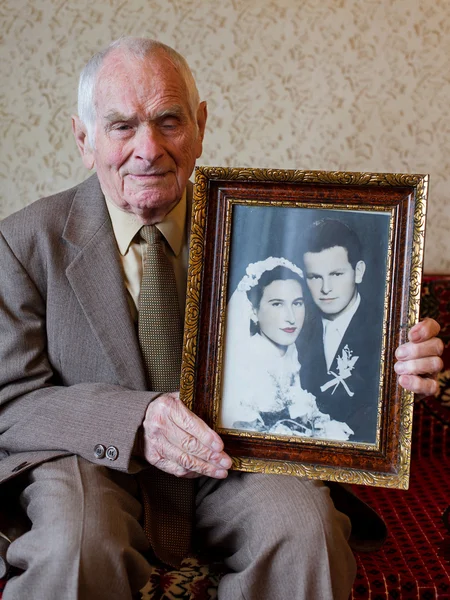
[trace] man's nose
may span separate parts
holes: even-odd
[[[135,140],[135,156],[151,163],[153,163],[164,153],[162,143],[161,136],[156,127],[147,124],[140,127],[136,133]]]
[[[321,292],[324,294],[329,294],[332,288],[331,285],[331,281],[329,277],[324,277],[322,280]]]

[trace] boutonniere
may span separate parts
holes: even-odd
[[[343,349],[341,356],[337,356],[337,373],[331,370],[327,373],[335,377],[320,387],[322,393],[334,385],[332,392],[333,395],[335,391],[340,384],[342,385],[349,396],[352,397],[354,394],[348,386],[345,380],[349,378],[359,357],[357,356],[353,356],[353,352],[349,348],[347,344]]]

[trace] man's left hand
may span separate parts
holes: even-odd
[[[444,347],[442,340],[436,337],[440,330],[439,324],[433,319],[427,318],[412,327],[408,335],[408,342],[399,346],[395,354],[397,361],[394,368],[399,377],[399,384],[406,389],[422,396],[435,395],[438,390],[437,375],[443,366],[442,355]]]

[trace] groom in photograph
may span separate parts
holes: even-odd
[[[345,422],[353,431],[349,441],[376,443],[377,412],[382,334],[383,302],[372,304],[368,298],[360,296],[359,287],[367,270],[360,241],[356,233],[342,221],[335,219],[323,219],[312,224],[306,232],[302,254],[302,262],[308,287],[319,313],[312,318],[310,334],[303,337],[301,380],[302,387],[315,395],[319,410],[330,415],[331,419]]]

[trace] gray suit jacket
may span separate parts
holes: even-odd
[[[147,406],[156,394],[146,391],[145,375],[134,325],[131,318],[117,248],[104,198],[95,174],[79,186],[36,202],[0,223],[0,483],[46,460],[67,454],[76,454],[88,460],[124,471],[134,471],[137,467],[131,456],[136,432],[142,421]],[[97,458],[93,451],[97,444],[118,449],[113,461],[105,457]]]

